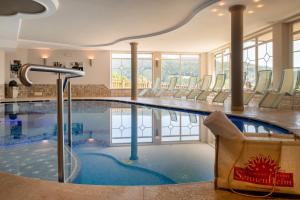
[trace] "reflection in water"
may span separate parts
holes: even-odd
[[[72,131],[74,138],[72,143],[81,144],[88,141],[91,142],[95,141],[107,146],[112,145],[130,144],[132,139],[131,136],[132,133],[131,108],[128,104],[112,103],[94,102],[90,103],[86,102],[74,102],[73,109],[73,116]],[[153,108],[137,106],[132,106],[137,108],[137,142],[145,144],[157,144],[171,142],[209,142],[212,136],[202,123],[205,117],[204,115]],[[49,102],[47,103],[18,103],[1,105],[2,115],[0,126],[0,144],[4,145],[31,142],[56,138],[56,120],[55,103]],[[245,132],[253,132],[266,133],[281,132],[282,130],[260,123],[249,120],[243,120],[233,117],[232,120],[237,126],[241,130]],[[68,126],[65,124],[65,133]]]
[[[105,176],[103,166],[115,168],[114,162],[106,157],[99,160],[90,161],[89,158],[97,159],[96,153],[108,155],[119,161],[124,166],[129,164],[131,170],[133,166],[156,172],[163,176],[168,177],[178,183],[197,181],[210,180],[213,176],[214,152],[213,146],[215,138],[203,125],[204,115],[125,104],[91,101],[73,101],[72,148],[66,152],[66,174],[70,175],[74,171],[74,176],[78,173],[88,182],[90,177],[100,177]],[[0,104],[0,170],[15,174],[51,180],[56,180],[57,176],[56,155],[56,102],[47,102],[43,103],[24,103]],[[256,132],[265,133],[282,132],[284,130],[261,123],[232,117],[233,122],[244,132]],[[115,174],[107,174],[107,177],[100,178],[96,184],[119,184],[110,182],[109,177],[115,177]],[[148,173],[149,183],[157,176],[150,177]],[[65,134],[67,134],[67,127],[65,123]],[[75,152],[73,158],[69,152]],[[19,158],[25,158],[24,162]],[[86,170],[85,174],[81,169]],[[126,179],[125,184],[129,184]]]

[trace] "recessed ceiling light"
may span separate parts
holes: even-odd
[[[249,14],[253,14],[255,12],[253,10],[249,10],[248,13]]]
[[[224,13],[218,13],[218,16],[224,16]]]
[[[214,12],[217,12],[219,10],[215,8],[210,11]]]
[[[223,2],[222,0],[221,3],[220,1],[218,5],[220,6],[224,6],[225,4],[224,0]]]
[[[262,1],[260,0],[254,0],[252,1],[256,3]]]
[[[261,8],[265,5],[262,4],[259,4],[258,3],[257,8]]]

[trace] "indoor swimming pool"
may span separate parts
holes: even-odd
[[[107,185],[158,185],[209,181],[214,179],[214,165],[215,151],[214,147],[215,137],[201,124],[208,113],[173,110],[156,107],[109,101],[82,100],[73,102],[72,139],[72,148],[65,144],[65,177],[67,182],[82,184]],[[43,102],[24,102],[0,104],[0,171],[26,177],[57,181],[56,122],[56,101],[45,101]],[[263,134],[270,133],[277,133],[288,134],[288,130],[269,124],[251,119],[236,117],[229,117],[243,132],[255,132]],[[137,110],[137,135],[132,135],[131,114],[133,108]],[[67,139],[67,126],[65,122],[65,142]]]

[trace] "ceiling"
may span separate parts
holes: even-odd
[[[13,48],[17,47],[26,48],[98,49],[121,50],[129,50],[129,41],[139,41],[139,50],[148,51],[198,52],[209,51],[226,43],[230,40],[230,14],[227,8],[235,4],[246,4],[244,33],[248,34],[286,18],[300,13],[300,0],[261,0],[257,3],[252,0],[224,0],[225,5],[220,6],[220,1],[215,0],[114,0],[35,0],[47,8],[46,12],[32,15],[21,13],[11,16],[0,16],[0,48]],[[257,8],[257,4],[263,4],[262,8]],[[248,14],[249,10],[255,13]]]

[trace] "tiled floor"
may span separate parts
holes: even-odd
[[[113,200],[118,199],[127,200],[142,199],[147,200],[149,199],[166,200],[170,199],[175,200],[195,199],[199,200],[203,199],[212,200],[225,200],[254,199],[249,197],[240,196],[224,190],[215,190],[212,182],[202,183],[184,184],[164,186],[128,187],[89,186],[85,185],[65,184],[61,184],[54,182],[38,180],[0,173],[0,200],[18,200],[55,199],[70,199],[74,200],[79,199],[109,199]],[[246,107],[245,112],[231,112],[229,104],[224,106],[218,105],[210,105],[206,103],[201,103],[187,102],[182,100],[166,99],[160,99],[141,98],[134,102],[139,103],[161,105],[167,107],[175,107],[183,109],[211,111],[218,110],[222,110],[229,114],[240,115],[259,119],[276,124],[289,129],[300,136],[300,112],[289,110],[281,110],[259,109],[252,107]],[[109,99],[125,101],[130,101],[130,98],[109,98]],[[287,197],[284,199],[300,199],[300,197]],[[21,99],[24,100],[33,100],[31,99]],[[87,98],[91,99],[95,98]]]

